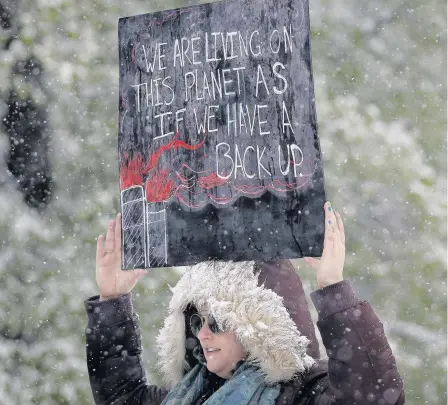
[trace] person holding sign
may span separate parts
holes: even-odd
[[[99,294],[85,301],[89,324],[86,330],[88,370],[95,404],[201,405],[348,405],[402,405],[405,401],[403,385],[381,323],[369,303],[358,298],[349,281],[342,278],[345,253],[345,234],[341,217],[327,202],[324,207],[326,227],[322,259],[306,258],[307,262],[316,269],[318,289],[310,294],[319,316],[317,323],[329,360],[321,360],[313,325],[300,279],[288,259],[265,262],[206,262],[189,267],[172,290],[173,294],[166,319],[157,339],[161,370],[167,385],[163,388],[148,384],[141,360],[141,341],[138,316],[133,310],[131,291],[145,270],[121,271],[121,218],[111,221],[105,238],[100,236],[97,243],[96,274]]]

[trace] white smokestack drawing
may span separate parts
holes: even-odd
[[[146,202],[146,247],[148,267],[161,267],[167,264],[167,240],[166,217],[165,202],[151,202],[153,203]]]
[[[148,267],[148,263],[147,256],[145,239],[146,229],[146,219],[145,210],[146,202],[143,186],[134,186],[121,191],[122,232],[122,266],[124,269],[143,268]]]

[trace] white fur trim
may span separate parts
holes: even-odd
[[[200,311],[206,309],[214,316],[218,324],[235,334],[249,354],[248,361],[259,366],[268,384],[292,379],[296,373],[302,372],[314,365],[314,360],[305,353],[310,340],[301,334],[283,304],[283,298],[271,290],[258,285],[258,277],[254,272],[254,262],[206,262],[193,266],[187,270],[172,290],[173,296],[169,305],[169,313],[157,338],[159,350],[160,365],[165,381],[170,385],[177,383],[183,376],[185,349],[185,322],[183,312],[190,302]]]

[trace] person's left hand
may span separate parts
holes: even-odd
[[[345,258],[345,235],[344,226],[340,214],[334,211],[329,202],[326,202],[324,206],[325,216],[325,233],[323,253],[321,258],[304,257],[305,262],[312,266],[316,271],[318,287],[322,288],[329,285],[334,284],[343,280],[343,270]]]

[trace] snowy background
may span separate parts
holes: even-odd
[[[92,404],[86,366],[84,331],[87,322],[82,301],[97,292],[94,275],[95,240],[119,206],[118,167],[117,163],[118,77],[117,24],[120,17],[192,4],[180,1],[64,0],[0,0],[0,289],[0,405],[63,404]],[[447,241],[446,188],[446,5],[440,0],[312,0],[310,7],[312,53],[319,129],[329,199],[344,216],[348,241],[345,274],[362,298],[368,299],[382,319],[405,384],[407,405],[446,404]],[[152,270],[135,290],[135,305],[141,318],[146,365],[150,381],[158,383],[153,342],[168,300],[166,283],[175,284],[180,270]],[[297,262],[307,293],[316,288],[314,271]]]

